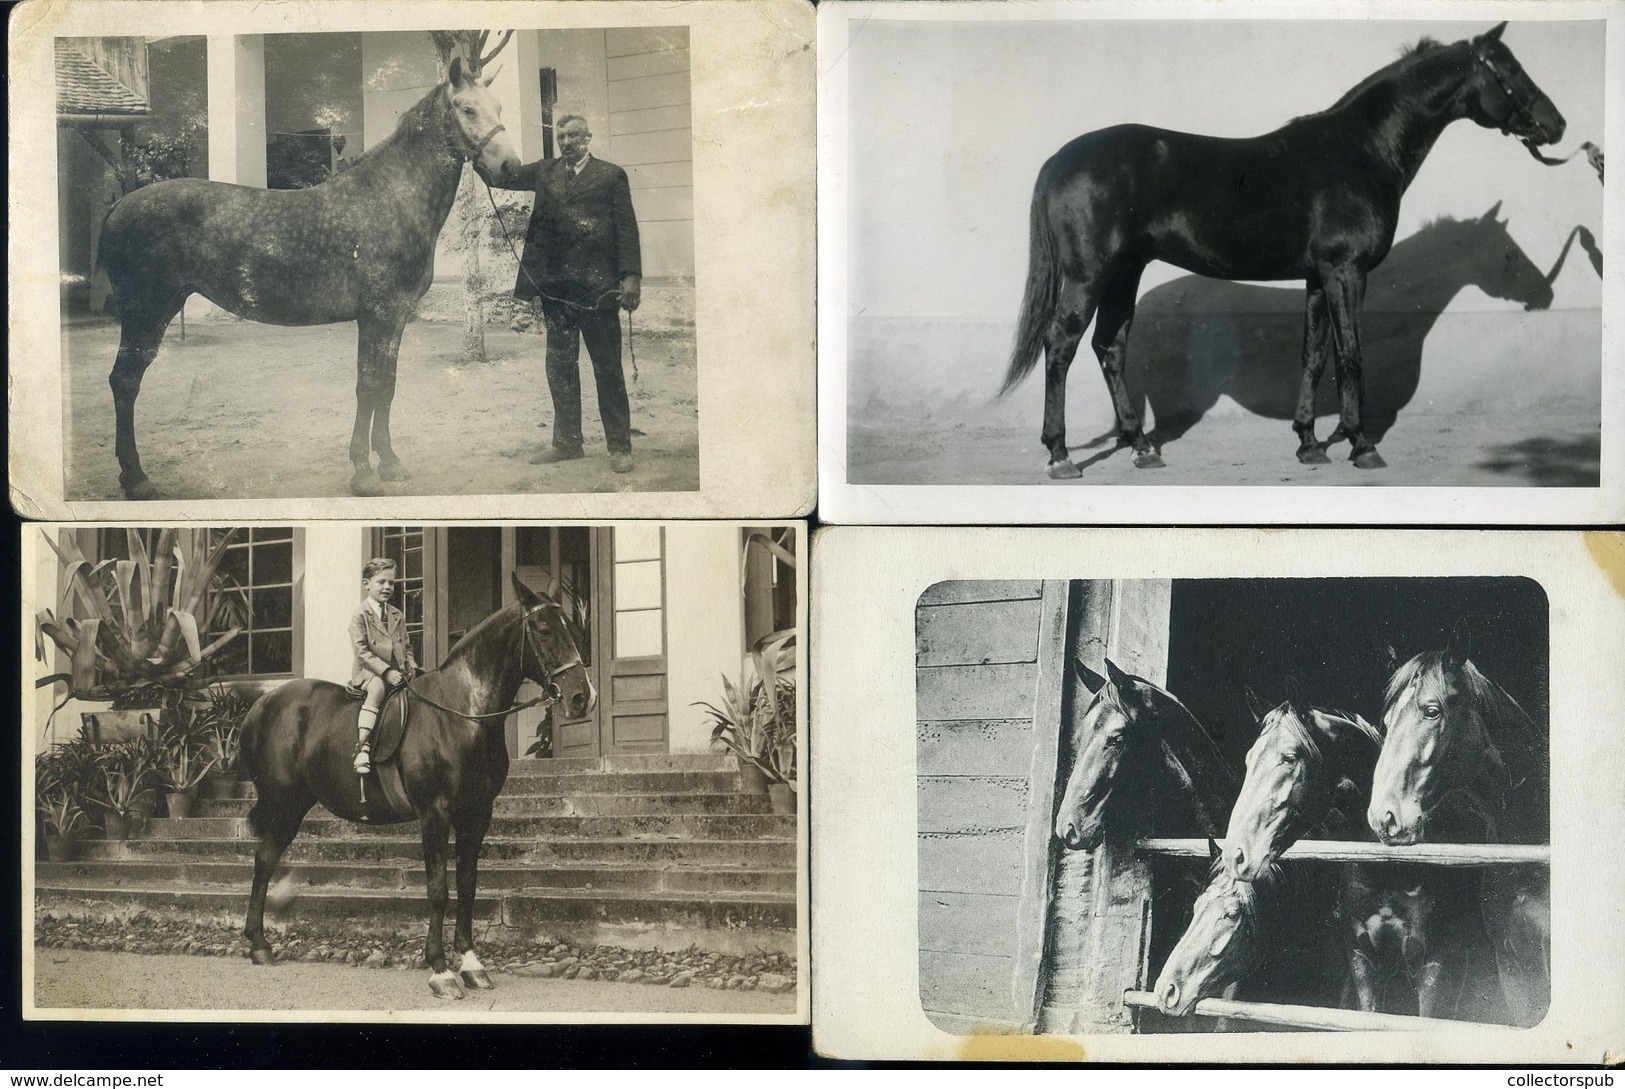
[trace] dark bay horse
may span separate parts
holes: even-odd
[[[1384,741],[1381,733],[1358,716],[1311,707],[1297,694],[1273,709],[1254,706],[1261,733],[1247,754],[1246,775],[1227,829],[1222,858],[1223,869],[1241,882],[1267,877],[1286,848],[1301,839],[1369,840],[1364,821],[1373,773]],[[1368,1011],[1450,1017],[1471,949],[1484,945],[1473,906],[1474,881],[1460,872],[1391,864],[1341,866],[1332,889],[1347,984],[1356,1007]]]
[[[1425,842],[1546,843],[1549,837],[1549,755],[1547,735],[1509,694],[1483,675],[1466,656],[1467,631],[1458,624],[1446,649],[1416,655],[1395,672],[1385,691],[1385,740],[1375,770],[1367,818],[1370,828],[1384,843],[1401,846]],[[1501,990],[1513,1023],[1531,1027],[1544,1017],[1550,998],[1550,873],[1544,865],[1485,867],[1476,886],[1484,925],[1494,945]]]
[[[1300,391],[1294,421],[1300,462],[1326,462],[1325,446],[1347,436],[1355,466],[1374,469],[1385,464],[1364,429],[1360,315],[1368,276],[1385,258],[1393,241],[1401,198],[1444,128],[1460,118],[1515,135],[1531,146],[1560,140],[1566,121],[1501,41],[1505,22],[1482,35],[1446,46],[1425,38],[1403,57],[1363,80],[1325,111],[1295,119],[1271,133],[1246,139],[1225,139],[1136,125],[1119,125],[1082,135],[1061,148],[1039,171],[1031,206],[1029,270],[1014,347],[1002,390],[1008,392],[1045,356],[1045,405],[1041,440],[1049,451],[1048,476],[1077,478],[1065,436],[1065,380],[1087,327],[1115,409],[1119,444],[1133,447],[1136,467],[1161,466],[1125,386],[1126,349],[1142,271],[1154,259],[1218,279],[1304,280],[1307,286]],[[1340,424],[1325,444],[1316,441],[1314,399],[1330,346],[1341,403]]]
[[[409,808],[403,812],[392,803],[383,775],[395,772],[381,759],[362,792],[352,766],[361,701],[349,697],[344,686],[317,680],[293,680],[262,697],[247,715],[241,739],[244,773],[255,782],[258,798],[248,817],[259,840],[245,932],[254,964],[272,964],[273,956],[262,929],[267,885],[306,813],[318,802],[339,818],[376,824],[420,821],[429,905],[429,923],[425,958],[431,969],[430,989],[440,998],[462,998],[457,976],[448,970],[441,936],[448,895],[446,868],[449,833],[455,828],[458,907],[453,949],[463,955],[458,972],[465,984],[482,989],[492,986],[474,951],[472,927],[479,852],[509,766],[503,727],[522,681],[532,680],[573,719],[587,715],[597,698],[578,651],[584,637],[556,599],[534,593],[513,576],[517,600],[475,626],[451,649],[442,665],[411,680],[405,693],[392,697],[380,718],[377,736],[383,737],[404,712],[409,720],[396,757],[401,795]]]
[[[109,380],[113,393],[121,487],[128,499],[151,499],[158,494],[140,466],[133,412],[144,372],[156,356],[170,321],[194,291],[238,316],[279,326],[358,322],[357,412],[350,444],[351,490],[358,495],[381,495],[383,481],[403,480],[408,474],[390,443],[390,413],[403,326],[432,282],[436,241],[451,208],[466,161],[477,160],[495,174],[518,166],[517,154],[500,121],[500,105],[475,61],[451,60],[447,79],[402,116],[393,135],[357,159],[352,167],[309,189],[275,191],[194,179],[176,179],[141,188],[115,203],[104,222],[97,261],[109,275],[121,322],[121,343]]]
[[[1081,719],[1079,746],[1054,823],[1054,833],[1067,849],[1093,851],[1107,838],[1126,844],[1143,835],[1217,835],[1239,784],[1210,733],[1176,697],[1151,682],[1127,673],[1106,659],[1107,677],[1097,675],[1080,661],[1074,663],[1076,674],[1094,696]]]

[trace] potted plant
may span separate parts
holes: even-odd
[[[200,694],[200,704],[194,714],[193,725],[202,740],[202,751],[210,766],[203,779],[203,794],[212,798],[230,798],[235,792],[239,762],[242,724],[252,703],[246,696],[219,684]]]
[[[130,833],[132,815],[145,788],[140,774],[125,754],[119,753],[101,762],[101,788],[90,798],[91,802],[104,810],[102,823],[105,838],[123,841]]]
[[[168,815],[172,818],[186,818],[190,815],[200,785],[214,765],[212,759],[204,755],[195,736],[190,731],[174,730],[165,740],[165,759],[161,771]]]
[[[718,705],[699,700],[693,705],[705,708],[712,725],[712,743],[734,753],[740,762],[742,789],[748,792],[769,791],[774,784],[783,787],[786,798],[792,770],[795,735],[795,632],[782,630],[763,637],[752,648],[749,662],[738,685],[723,675],[723,697]],[[783,759],[787,747],[791,760]]]
[[[201,683],[205,665],[242,630],[247,608],[246,594],[218,571],[235,529],[169,528],[159,530],[151,553],[140,529],[126,530],[128,558],[91,562],[83,554],[72,532],[43,534],[62,564],[64,586],[58,612],[45,608],[36,615],[36,658],[45,660],[47,638],[68,658],[69,669],[40,679],[37,686],[64,684],[65,700],[112,701],[112,709],[90,717],[86,724],[95,742],[125,740],[151,732],[151,726]],[[202,641],[214,632],[223,632],[206,644]]]
[[[66,787],[59,788],[39,795],[35,806],[42,820],[46,857],[50,862],[72,862],[77,856],[79,835],[88,828],[89,822],[81,805]]]

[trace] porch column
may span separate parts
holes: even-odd
[[[699,700],[717,704],[722,695],[721,675],[738,684],[745,656],[740,539],[738,526],[669,522],[665,528],[669,752],[709,752],[711,734],[702,709],[690,705]]]
[[[305,570],[295,573],[300,580],[304,613],[304,657],[302,677],[347,683],[354,655],[348,636],[348,619],[361,598],[361,569],[367,558],[367,528],[350,523],[315,523],[305,527]]]
[[[258,187],[266,187],[266,144],[264,52],[262,35],[211,35],[207,37],[207,86],[209,179]],[[223,316],[224,311],[196,293],[187,298],[183,318],[206,320]]]

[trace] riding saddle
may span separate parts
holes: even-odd
[[[376,782],[394,815],[401,819],[412,819],[414,812],[406,797],[397,757],[409,722],[410,700],[405,685],[389,691],[370,737],[372,770],[362,778],[363,791],[368,780]],[[352,699],[361,700],[365,693],[346,685],[346,692]]]

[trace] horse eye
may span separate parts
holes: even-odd
[[[1421,709],[1424,717],[1430,719],[1436,719],[1442,716],[1442,707],[1436,704],[1428,704]]]

